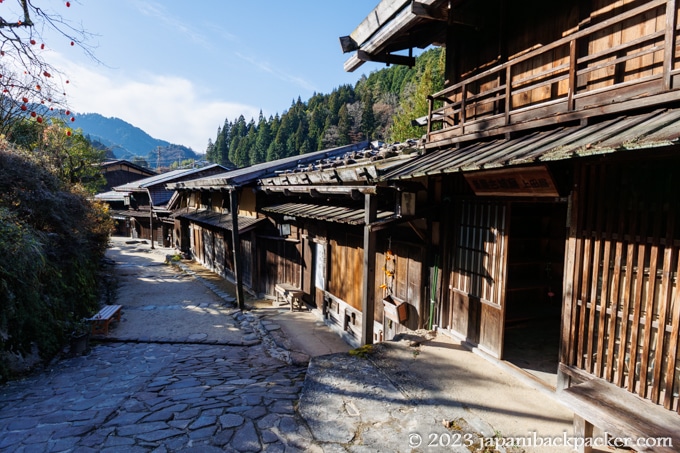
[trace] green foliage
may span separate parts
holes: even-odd
[[[93,195],[107,183],[97,164],[105,160],[106,150],[94,145],[83,135],[81,130],[74,131],[66,126],[62,120],[52,118],[46,123],[40,123],[30,119],[24,119],[13,123],[8,134],[7,138],[14,146],[27,152],[27,155],[56,175],[60,180],[70,185],[75,185],[89,194]]]
[[[0,254],[3,258],[0,262],[0,380],[7,378],[6,359],[9,355],[28,355],[35,346],[44,360],[52,357],[64,344],[72,328],[84,317],[90,316],[98,306],[98,278],[99,266],[108,242],[108,235],[112,225],[106,209],[101,205],[89,201],[85,183],[73,184],[74,178],[80,180],[73,167],[66,171],[54,168],[54,162],[45,149],[39,152],[20,149],[0,139]],[[83,145],[78,140],[74,147]],[[55,153],[64,151],[51,148]]]
[[[209,141],[206,151],[206,158],[212,162],[241,167],[366,140],[378,140],[402,141],[408,138],[419,138],[423,133],[423,128],[414,128],[410,126],[412,120],[427,113],[426,97],[443,88],[443,51],[436,47],[423,53],[417,58],[415,67],[394,66],[379,70],[361,78],[355,86],[343,85],[335,89],[329,94],[315,94],[305,103],[299,98],[293,101],[289,109],[282,114],[266,119],[260,114],[258,121],[252,120],[248,122],[242,115],[233,122],[226,120],[223,126],[218,129],[216,139]]]
[[[427,115],[428,109],[427,96],[435,93],[443,88],[444,61],[443,54],[424,53],[418,61],[413,78],[404,86],[398,111],[394,117],[393,123],[388,132],[389,140],[397,142],[412,138],[417,138],[423,135],[425,131],[424,126],[414,126],[412,120]]]

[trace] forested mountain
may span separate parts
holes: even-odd
[[[77,114],[77,127],[82,129],[84,135],[93,143],[100,143],[110,150],[116,158],[132,160],[137,160],[141,159],[147,162],[150,166],[155,167],[158,160],[158,153],[159,147],[161,152],[161,166],[168,166],[170,163],[187,159],[195,159],[199,157],[193,150],[184,146],[172,144],[166,141],[153,138],[141,129],[130,124],[118,118],[110,118],[94,113]]]
[[[411,125],[411,120],[427,114],[426,98],[443,87],[444,55],[440,48],[433,48],[421,54],[417,59],[415,67],[392,66],[374,72],[361,78],[354,86],[342,85],[329,94],[315,94],[305,103],[298,97],[286,112],[280,115],[247,119],[242,115],[233,120],[228,119],[218,128],[216,138],[210,140],[206,152],[206,158],[212,162],[240,167],[348,144],[364,140],[379,140],[391,142],[420,137],[424,132],[424,128]]]

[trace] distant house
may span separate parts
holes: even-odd
[[[126,160],[112,160],[101,163],[100,167],[106,180],[106,185],[102,191],[109,191],[114,187],[144,178],[156,175],[156,172],[128,161]]]
[[[202,168],[177,170],[141,179],[114,187],[112,191],[97,195],[97,198],[108,203],[111,207],[111,213],[118,225],[117,230],[120,234],[150,240],[153,246],[154,241],[167,247],[172,244],[173,221],[170,217],[170,211],[166,208],[175,192],[166,188],[166,184],[185,180],[213,175],[225,171],[226,167],[214,164]]]

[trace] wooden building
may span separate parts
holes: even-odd
[[[389,338],[402,331],[420,329],[427,323],[427,298],[421,281],[429,239],[427,225],[415,208],[417,196],[424,197],[424,187],[406,182],[389,185],[382,177],[416,158],[416,141],[394,145],[375,144],[345,152],[334,159],[322,159],[274,176],[259,178],[258,210],[270,218],[286,241],[276,248],[266,247],[266,267],[279,270],[276,280],[270,282],[267,291],[275,290],[275,283],[286,283],[300,292],[302,298],[320,314],[328,325],[338,332],[348,343],[356,346]]]
[[[258,182],[260,178],[274,176],[288,170],[296,169],[322,159],[330,159],[366,145],[358,144],[300,155],[224,172],[205,178],[196,178],[166,185],[167,189],[176,191],[177,196],[171,205],[177,247],[183,252],[191,254],[196,261],[237,284],[237,298],[240,303],[243,299],[242,293],[244,289],[256,294],[274,296],[276,284],[292,284],[300,281],[301,269],[300,251],[288,234],[284,234],[258,210]]]
[[[140,166],[126,160],[110,160],[102,163],[100,167],[106,183],[101,192],[95,195],[95,199],[108,204],[114,222],[115,228],[114,234],[121,236],[132,236],[132,230],[130,220],[124,215],[120,215],[120,211],[128,211],[129,199],[124,193],[112,191],[113,187],[118,186],[135,181],[156,175],[154,171]]]
[[[149,169],[125,160],[120,159],[118,160],[110,160],[103,162],[100,166],[102,172],[106,180],[106,184],[102,191],[110,191],[113,187],[118,186],[141,179],[156,175],[157,173]]]
[[[170,217],[170,212],[167,206],[175,192],[166,188],[169,183],[211,175],[225,171],[225,167],[214,164],[200,168],[176,170],[169,172],[136,180],[114,187],[112,193],[101,194],[98,198],[103,201],[109,202],[112,207],[111,214],[121,226],[121,232],[132,237],[150,240],[153,248],[154,241],[168,247],[174,242],[172,234],[174,222]],[[121,208],[120,203],[121,196],[124,203]]]
[[[445,89],[430,95],[423,155],[384,178],[426,186],[434,241],[428,266],[441,272],[435,291],[434,321],[442,332],[458,338],[499,364],[512,367],[559,393],[561,399],[574,411],[583,435],[595,425],[621,436],[669,434],[679,449],[680,335],[680,233],[678,189],[680,150],[680,50],[678,40],[678,5],[676,1],[579,0],[562,2],[491,0],[383,0],[350,35],[340,38],[344,51],[352,53],[344,67],[351,72],[367,61],[413,65],[413,49],[436,45],[446,47]]]

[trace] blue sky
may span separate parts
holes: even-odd
[[[65,8],[63,2],[44,0],[63,13],[64,17],[96,35],[89,39],[100,65],[59,37],[47,43],[53,51],[49,57],[70,79],[68,97],[71,108],[77,113],[99,113],[105,116],[120,118],[142,129],[155,138],[191,147],[197,152],[204,153],[209,139],[215,139],[218,126],[243,114],[247,120],[258,117],[260,109],[267,116],[284,112],[299,95],[304,102],[314,93],[328,93],[341,84],[354,84],[363,75],[385,66],[367,63],[354,73],[344,72],[343,63],[351,55],[342,53],[338,38],[351,33],[377,4],[378,0],[325,1],[321,0],[264,0],[260,1],[206,0],[198,2],[171,0],[129,0],[103,1],[71,0],[70,8]]]

